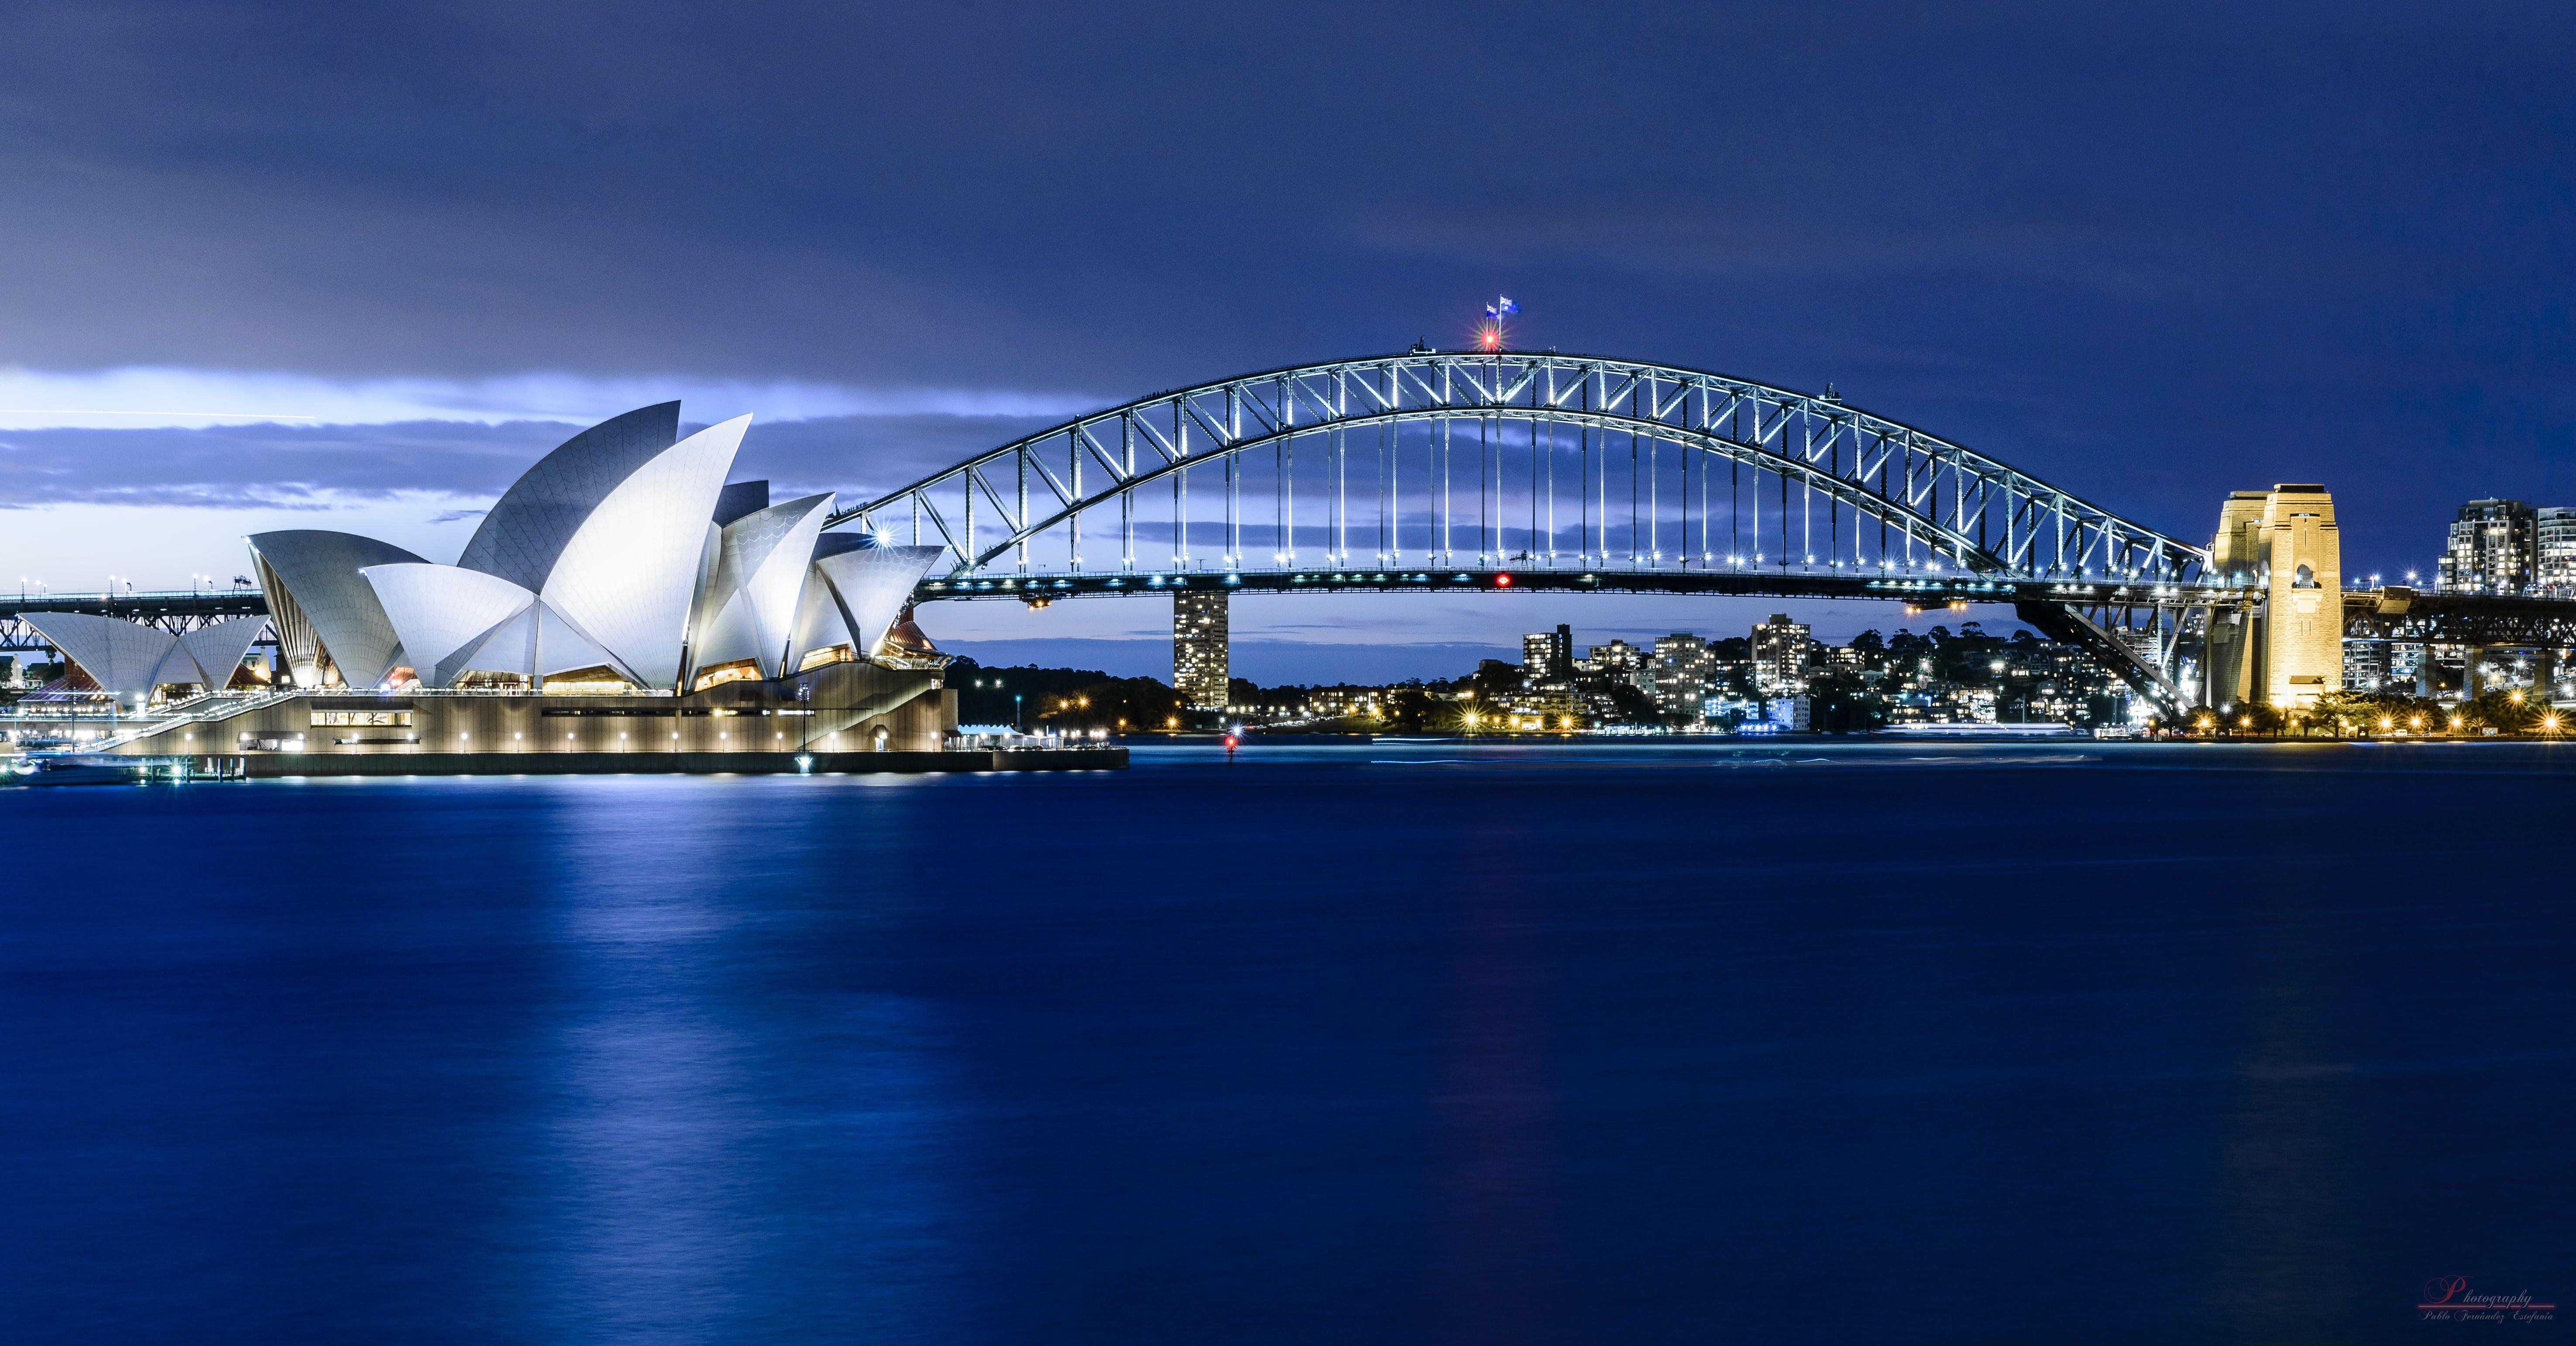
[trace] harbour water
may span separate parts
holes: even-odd
[[[17,1342],[952,1342],[956,1343],[2422,1341],[2426,1287],[2464,1276],[2477,1292],[2576,1295],[2571,871],[2576,745],[2192,746],[2072,743],[1512,747],[1382,743],[1365,748],[1141,749],[1128,772],[1037,776],[329,780],[30,791],[0,797],[10,881],[0,902],[0,1138],[12,1175],[0,1220],[0,1320]],[[2564,1317],[2488,1330],[2557,1340]]]

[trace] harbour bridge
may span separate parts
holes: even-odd
[[[832,516],[829,524],[944,551],[914,601],[996,598],[1041,605],[1069,597],[1177,593],[1515,590],[1879,599],[1920,609],[1996,602],[2051,637],[2081,645],[2169,716],[2192,704],[2184,667],[2205,658],[2214,631],[2260,613],[2270,593],[2259,569],[2214,563],[2210,547],[2165,534],[1960,443],[1821,395],[1673,365],[1546,351],[1443,352],[1419,347],[1405,353],[1287,367],[1154,394],[1004,444]],[[2550,648],[2576,644],[2576,602],[2420,594],[2392,589],[2343,592],[2344,634],[2450,645]],[[264,608],[256,590],[0,600],[0,649],[43,646],[15,613],[46,608],[119,614],[177,629]]]

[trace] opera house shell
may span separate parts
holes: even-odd
[[[437,564],[393,545],[350,534],[315,530],[267,532],[248,539],[281,647],[281,660],[299,686],[394,687],[543,689],[549,684],[684,692],[735,678],[775,679],[833,660],[873,657],[940,549],[875,545],[873,538],[821,532],[834,504],[831,493],[770,505],[765,482],[726,483],[751,417],[738,417],[681,437],[677,401],[631,411],[577,434],[537,462],[496,502],[453,565]]]
[[[267,619],[255,616],[226,619],[180,634],[117,618],[76,612],[22,612],[21,618],[75,662],[101,690],[117,696],[145,696],[161,685],[188,684],[219,692],[227,686]]]

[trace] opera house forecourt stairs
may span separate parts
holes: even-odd
[[[941,554],[937,547],[883,545],[874,535],[822,532],[835,503],[831,493],[771,504],[767,482],[727,482],[750,415],[680,436],[679,402],[632,410],[577,434],[530,467],[490,510],[454,565],[441,565],[376,539],[318,529],[269,532],[247,538],[270,615],[222,621],[179,635],[118,618],[42,611],[25,616],[105,693],[141,708],[176,683],[204,689],[129,721],[92,750],[106,755],[221,759],[250,776],[635,771],[975,770],[1125,766],[1124,748],[971,742],[958,736],[956,693],[941,686],[947,662],[908,619],[910,594]],[[272,685],[251,695],[225,691],[263,625],[273,630],[278,652]]]

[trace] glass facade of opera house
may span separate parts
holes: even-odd
[[[99,689],[137,707],[180,684],[207,690],[101,746],[115,752],[325,756],[508,755],[541,770],[535,756],[928,752],[954,745],[954,693],[940,686],[945,661],[906,617],[911,593],[940,555],[937,547],[880,545],[868,536],[823,531],[836,499],[828,493],[772,504],[766,482],[727,482],[749,415],[681,437],[679,402],[638,409],[584,430],[542,458],[501,496],[452,566],[368,537],[313,529],[264,533],[246,539],[270,614],[225,620],[179,635],[109,616],[40,612],[25,615]],[[265,628],[277,646],[270,685],[242,691],[238,666]]]

